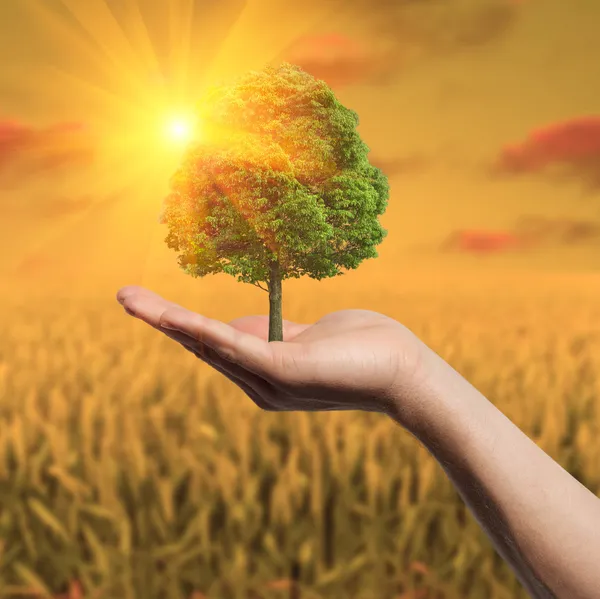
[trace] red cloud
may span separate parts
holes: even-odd
[[[496,253],[519,250],[527,246],[526,242],[510,231],[484,230],[459,230],[453,232],[445,241],[442,245],[442,250],[449,251],[455,251],[468,253],[485,254]]]
[[[85,126],[79,123],[60,123],[44,128],[36,128],[13,121],[0,121],[0,176],[27,176],[40,171],[48,171],[68,167],[89,165],[94,159],[94,146],[90,135]]]
[[[551,124],[534,130],[522,141],[506,146],[501,150],[494,166],[496,172],[505,174],[534,173],[542,172],[549,167],[557,165],[567,166],[572,172],[581,176],[595,186],[600,186],[600,116],[585,116]]]

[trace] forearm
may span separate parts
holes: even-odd
[[[426,394],[427,414],[411,432],[423,443],[442,466],[498,551],[511,566],[523,585],[534,598],[597,599],[600,595],[600,500],[555,462],[460,375],[440,359],[434,361],[434,369]]]

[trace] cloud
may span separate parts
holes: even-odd
[[[481,0],[477,2],[470,0],[382,0],[375,2],[371,0],[347,0],[347,6],[365,26],[373,38],[383,36],[395,39],[401,48],[403,41],[410,41],[434,52],[463,49],[481,46],[495,41],[503,37],[516,22],[520,9],[517,2],[509,0]]]
[[[476,3],[466,0],[377,0],[347,0],[344,5],[345,16],[354,30],[357,22],[362,26],[361,38],[347,34],[342,25],[339,30],[298,37],[279,58],[300,66],[314,76],[325,81],[333,88],[340,88],[348,85],[365,83],[380,84],[394,81],[403,69],[417,60],[446,55],[455,52],[478,47],[500,40],[515,25],[519,12],[518,4],[509,0],[482,0]]]
[[[283,59],[300,67],[318,79],[322,79],[332,87],[341,87],[361,82],[373,72],[374,62],[372,53],[366,44],[355,39],[338,32],[330,32],[326,34],[302,36],[293,41],[283,55]]]
[[[461,229],[453,231],[441,244],[440,250],[444,252],[457,252],[475,254],[485,254],[515,252],[536,248],[561,247],[578,244],[600,242],[600,222],[581,219],[573,219],[565,217],[550,218],[536,215],[523,215],[517,219],[512,229],[496,230],[472,229]]]
[[[46,127],[38,128],[14,121],[0,119],[0,179],[6,181],[69,168],[76,168],[88,166],[93,162],[95,152],[92,137],[84,125],[80,123],[59,123]]]
[[[538,174],[549,176],[558,172],[579,179],[592,189],[600,189],[600,114],[573,118],[568,120],[551,123],[533,130],[522,140],[508,144],[501,148],[491,168],[491,172],[497,175],[512,176],[526,174]]]
[[[465,229],[463,230],[455,230],[445,239],[440,248],[444,252],[457,252],[477,254],[486,254],[512,252],[522,250],[526,245],[521,238],[510,231],[504,230],[493,230]]]
[[[534,215],[524,215],[518,219],[515,225],[515,231],[521,238],[529,240],[533,245],[570,245],[596,241],[600,241],[600,222],[562,217],[552,218]]]

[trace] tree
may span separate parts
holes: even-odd
[[[180,167],[171,179],[169,195],[164,199],[160,222],[168,226],[167,245],[179,253],[178,263],[185,272],[196,277],[223,272],[236,276],[238,281],[252,284],[269,293],[269,341],[282,340],[282,280],[306,275],[316,280],[343,274],[341,268],[354,269],[365,259],[379,256],[375,248],[387,234],[377,220],[387,207],[389,188],[386,176],[367,161],[369,149],[357,133],[358,115],[341,104],[325,82],[318,80],[295,65],[284,63],[279,67],[249,72],[231,85],[213,86],[207,90],[196,111],[203,132],[187,149]]]

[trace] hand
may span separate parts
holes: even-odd
[[[420,406],[419,390],[424,378],[423,359],[429,349],[412,333],[398,322],[382,314],[360,309],[344,310],[328,314],[312,325],[283,321],[283,342],[268,342],[268,316],[249,316],[236,319],[227,324],[194,313],[143,288],[129,285],[118,292],[117,298],[127,312],[166,334],[235,383],[262,409],[272,411],[358,410],[383,412],[403,422],[403,418]]]

